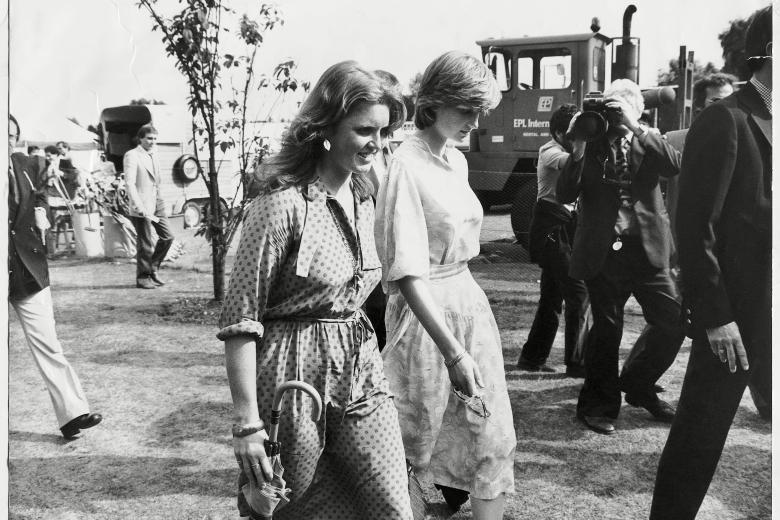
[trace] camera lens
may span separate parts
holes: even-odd
[[[607,122],[600,114],[596,112],[587,111],[580,114],[575,123],[572,130],[572,138],[584,140],[587,142],[593,141],[603,136],[607,128]]]

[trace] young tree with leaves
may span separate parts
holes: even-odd
[[[280,13],[273,5],[261,4],[258,21],[253,21],[246,14],[239,18],[238,34],[249,50],[247,57],[222,53],[223,39],[230,31],[226,22],[237,13],[222,0],[180,0],[184,7],[172,17],[163,16],[156,0],[139,0],[136,5],[149,13],[153,21],[152,31],[162,31],[162,40],[167,54],[175,59],[177,69],[185,76],[189,88],[188,103],[193,119],[193,135],[196,155],[199,141],[204,141],[208,152],[207,173],[201,172],[208,188],[209,198],[204,234],[210,240],[212,248],[213,287],[215,300],[220,301],[224,298],[225,284],[225,260],[230,242],[236,231],[226,232],[230,209],[222,206],[219,190],[216,152],[238,147],[239,169],[242,179],[247,178],[250,162],[268,152],[261,141],[247,135],[247,102],[250,92],[273,84],[278,91],[296,90],[299,83],[290,76],[295,64],[289,61],[275,67],[273,83],[263,76],[255,77],[254,64],[264,33],[283,23]],[[243,89],[230,91],[234,97],[226,103],[232,116],[221,119],[220,112],[224,109],[222,98],[224,94],[221,81],[227,70],[242,66],[246,77]]]

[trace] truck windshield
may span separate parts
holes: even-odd
[[[525,90],[532,89],[560,89],[568,87],[571,82],[571,75],[572,61],[570,48],[547,49],[522,51],[518,54],[517,62],[518,68],[518,87]]]

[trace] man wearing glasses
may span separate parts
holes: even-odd
[[[579,396],[577,416],[589,429],[604,434],[613,434],[621,405],[621,391],[625,392],[627,404],[644,408],[657,420],[669,423],[675,415],[674,407],[656,397],[654,384],[673,362],[684,338],[678,292],[669,272],[669,261],[672,245],[669,221],[659,184],[659,177],[670,177],[679,173],[680,155],[658,133],[640,125],[638,121],[644,107],[641,89],[629,79],[618,79],[604,92],[607,129],[602,136],[587,141],[576,133],[578,115],[569,126],[574,149],[557,182],[557,196],[560,203],[571,203],[579,197],[580,219],[575,235],[569,274],[572,278],[585,280],[591,299],[593,322],[585,357],[585,381]],[[646,344],[618,376],[619,348],[622,336],[624,306],[632,293],[641,306],[648,326],[643,336]]]

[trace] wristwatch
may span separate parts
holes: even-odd
[[[249,424],[240,424],[234,423],[232,426],[232,436],[235,438],[240,438],[248,436],[263,430],[265,426],[262,420],[257,422]]]

